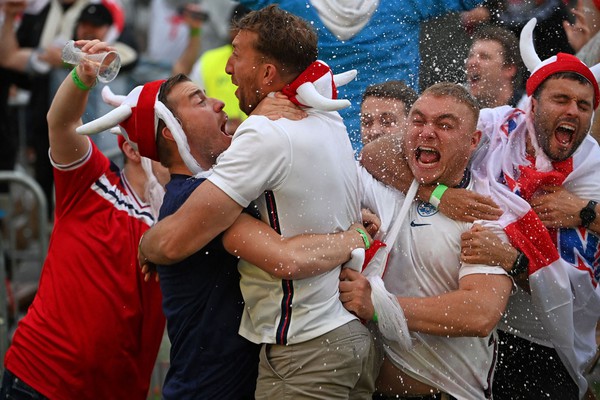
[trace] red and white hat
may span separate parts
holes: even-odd
[[[118,1],[114,0],[102,0],[99,2],[108,9],[110,13],[113,18],[113,23],[110,28],[104,40],[109,43],[115,43],[123,31],[125,26],[125,15],[123,6]]]
[[[528,96],[531,96],[540,85],[551,75],[562,72],[572,72],[580,75],[587,79],[592,85],[594,89],[594,109],[597,108],[600,102],[600,90],[598,84],[598,80],[600,77],[600,63],[590,68],[575,56],[570,54],[560,53],[543,61],[540,59],[535,50],[533,42],[533,33],[536,23],[536,19],[532,18],[523,28],[520,37],[520,52],[524,63],[531,73],[531,75],[526,84],[526,91]]]
[[[191,155],[187,139],[179,122],[168,108],[157,99],[163,80],[158,80],[136,87],[126,96],[113,94],[107,85],[102,90],[103,101],[118,108],[116,108],[105,115],[81,126],[76,129],[77,133],[87,135],[98,133],[119,125],[119,133],[144,157],[160,162],[156,144],[156,137],[159,119],[163,120],[171,132],[176,143],[180,154],[185,164],[194,175],[204,171]]]
[[[335,111],[350,106],[350,102],[345,99],[337,99],[337,86],[342,86],[354,79],[358,71],[352,70],[334,75],[328,65],[321,61],[317,60],[310,65],[291,83],[287,85],[282,89],[282,93],[288,96],[291,101],[299,106],[310,107],[324,111]]]

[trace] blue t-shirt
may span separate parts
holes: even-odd
[[[171,363],[163,388],[163,399],[253,399],[257,376],[259,347],[237,334],[243,309],[243,302],[239,285],[240,277],[237,268],[237,258],[227,253],[223,247],[220,235],[201,250],[181,262],[167,266],[158,266],[158,270],[163,297],[163,310],[167,320],[168,335],[171,342]],[[159,220],[174,213],[204,180],[184,175],[172,175],[161,207]]]

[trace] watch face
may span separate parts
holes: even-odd
[[[594,221],[596,217],[596,213],[593,209],[586,207],[582,209],[580,213],[580,217],[582,221],[582,225],[587,227],[590,223]]]

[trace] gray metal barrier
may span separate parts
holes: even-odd
[[[33,194],[37,204],[37,214],[39,233],[37,239],[38,245],[33,255],[16,249],[15,241],[16,242],[14,229],[8,224],[7,228],[8,238],[8,243],[4,242],[4,238],[0,234],[0,359],[2,361],[10,343],[8,320],[9,311],[8,294],[6,284],[6,274],[5,255],[14,262],[11,265],[16,266],[18,262],[25,259],[29,260],[33,257],[39,261],[40,270],[47,253],[49,237],[49,232],[47,216],[48,211],[48,206],[46,198],[40,186],[35,180],[25,173],[20,171],[0,171],[0,182],[15,183],[23,186]],[[6,219],[11,219],[9,214]]]

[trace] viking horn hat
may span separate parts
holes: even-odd
[[[191,155],[187,139],[179,122],[172,113],[158,98],[159,91],[164,80],[157,80],[135,88],[126,96],[114,95],[107,85],[103,88],[102,95],[104,101],[109,104],[118,107],[101,117],[77,128],[77,133],[87,135],[94,134],[109,129],[114,133],[113,127],[118,126],[120,134],[144,157],[160,162],[156,144],[156,137],[159,119],[163,120],[165,124],[172,133],[180,154],[185,164],[193,174],[197,174],[203,170]]]
[[[540,59],[535,50],[533,40],[533,31],[537,21],[534,17],[523,27],[520,37],[520,50],[521,56],[525,65],[531,73],[531,75],[526,84],[526,91],[528,96],[531,96],[540,85],[550,76],[556,73],[565,72],[572,72],[580,75],[587,79],[592,85],[594,89],[594,109],[596,109],[600,101],[600,90],[598,84],[600,77],[600,63],[590,68],[575,56],[567,53],[560,53],[543,61]]]
[[[300,106],[309,107],[324,111],[336,111],[350,106],[350,102],[345,99],[337,99],[337,86],[342,86],[353,80],[356,76],[357,70],[351,70],[340,74],[334,75],[328,65],[322,61],[318,60],[314,62],[305,70],[291,83],[285,86],[281,91],[294,103]]]

